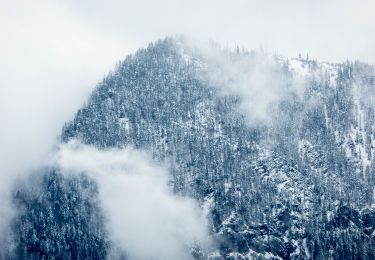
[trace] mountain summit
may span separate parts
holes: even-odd
[[[185,257],[195,259],[375,259],[375,67],[359,62],[331,63],[299,58],[287,59],[252,51],[223,49],[215,45],[200,46],[183,39],[166,38],[141,49],[121,62],[97,86],[85,104],[63,128],[61,138],[63,144],[78,140],[83,144],[101,150],[133,148],[147,153],[153,162],[165,164],[168,171],[168,186],[174,197],[193,199],[206,215],[207,227],[212,242],[209,247],[197,241],[187,241]],[[116,247],[107,225],[110,216],[103,208],[99,196],[102,187],[86,172],[75,175],[66,174],[56,165],[38,172],[35,182],[17,186],[14,193],[14,200],[19,210],[12,224],[14,243],[13,255],[19,259],[75,259],[132,258],[125,248]],[[156,254],[153,259],[163,259]]]

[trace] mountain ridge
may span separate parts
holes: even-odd
[[[365,259],[374,258],[375,235],[374,176],[375,149],[374,68],[362,63],[331,64],[302,59],[276,60],[254,52],[211,50],[206,56],[205,49],[185,48],[183,41],[167,37],[129,56],[97,86],[87,102],[77,113],[73,120],[64,126],[61,137],[63,144],[75,138],[101,149],[131,147],[148,151],[155,161],[170,161],[170,185],[175,194],[192,197],[201,205],[210,200],[209,228],[218,248],[205,254],[198,247],[192,250],[192,257],[212,259]],[[13,232],[18,233],[18,257],[41,257],[41,249],[27,250],[35,241],[22,233],[22,228],[32,232],[26,223],[40,223],[38,216],[21,215]],[[96,232],[84,231],[88,242],[99,239],[99,244],[92,243],[93,251],[82,249],[85,257],[104,258],[110,250],[110,242],[105,234],[105,219],[100,223],[95,223]],[[29,205],[36,195],[21,192],[16,198],[20,204]],[[47,178],[64,182],[66,177],[60,177],[51,171],[46,172]],[[59,196],[54,197],[55,192],[48,185],[43,193],[52,193],[47,200],[59,200]],[[74,216],[60,227],[63,228],[77,225]],[[58,257],[56,250],[44,250],[42,255]],[[89,225],[90,213],[85,213],[79,221]],[[71,240],[68,248],[81,247]],[[100,257],[91,255],[97,247]],[[49,240],[51,236],[47,235],[40,240]],[[46,225],[55,225],[53,219]],[[54,247],[59,248],[59,238]],[[73,211],[78,205],[70,205]],[[71,191],[61,191],[65,195]],[[44,211],[42,203],[39,210]],[[67,184],[61,184],[64,190]],[[72,192],[79,194],[79,189]]]

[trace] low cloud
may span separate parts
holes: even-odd
[[[1,124],[0,141],[0,239],[5,238],[14,207],[11,203],[11,188],[17,179],[24,177],[42,165],[58,139],[63,124],[72,118],[74,114],[82,105],[97,82],[112,68],[115,63],[129,53],[128,45],[119,42],[102,31],[94,29],[73,12],[66,8],[61,1],[37,0],[32,2],[25,0],[0,1],[0,31],[1,35],[0,48],[0,120]]]
[[[99,150],[95,147],[84,145],[74,140],[60,146],[54,160],[56,165],[66,174],[78,174],[83,172],[98,182],[99,194],[103,210],[108,219],[107,228],[114,248],[118,248],[125,251],[127,256],[131,259],[191,259],[191,246],[198,245],[203,248],[207,248],[212,245],[208,232],[207,220],[204,212],[192,198],[178,197],[172,194],[168,185],[169,180],[167,167],[154,162],[145,153],[127,148],[121,149]],[[113,251],[111,257],[116,257],[117,252]]]
[[[245,115],[247,122],[250,126],[256,126],[260,124],[268,124],[272,120],[273,112],[279,103],[285,98],[290,97],[291,93],[300,98],[305,90],[306,82],[304,75],[285,71],[285,69],[289,70],[289,65],[287,65],[287,59],[277,56],[272,56],[263,50],[252,51],[242,50],[238,47],[231,49],[221,47],[219,43],[207,43],[184,38],[182,49],[186,52],[182,55],[191,55],[191,60],[201,67],[199,77],[210,85],[218,88],[221,95],[234,95],[239,97],[239,111]]]

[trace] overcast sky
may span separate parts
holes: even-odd
[[[0,168],[1,173],[23,170],[43,159],[63,123],[71,118],[95,85],[114,65],[117,61],[149,42],[168,35],[184,34],[204,40],[212,39],[229,46],[239,45],[249,49],[262,47],[271,53],[277,52],[286,56],[297,56],[299,52],[321,60],[343,61],[349,58],[375,63],[375,1],[355,0],[263,0],[255,1],[227,0],[185,0],[134,1],[106,0],[1,0],[0,5]]]

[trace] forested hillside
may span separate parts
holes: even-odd
[[[262,75],[265,65],[255,71],[251,68],[265,58],[265,54],[237,49],[233,51],[218,49],[213,53],[223,57],[215,63],[193,47],[187,47],[183,39],[167,38],[138,51],[121,62],[98,85],[85,104],[76,114],[73,120],[64,125],[60,141],[65,143],[75,139],[100,149],[132,147],[150,153],[154,161],[163,161],[169,165],[171,190],[178,196],[192,197],[201,205],[209,208],[209,229],[216,247],[206,254],[193,247],[191,257],[198,259],[375,259],[375,76],[374,67],[360,62],[348,62],[336,64],[300,58],[287,59],[278,57],[271,57],[271,73],[267,72],[267,77],[276,77],[272,80],[262,80],[267,84],[276,81],[277,97],[264,103],[263,95],[269,93],[250,86],[256,77],[244,84],[248,99],[231,88],[225,89],[226,84],[237,85],[237,73],[226,75],[229,67],[235,69],[243,64],[239,72]],[[50,168],[38,173],[35,183],[16,186],[13,199],[19,210],[12,226],[15,244],[15,259],[105,259],[111,250],[111,242],[105,229],[106,219],[97,197],[98,189],[95,182],[83,173],[79,176],[68,176],[61,173],[58,168]],[[260,119],[252,116],[259,104],[263,110]],[[227,63],[222,68],[219,61]]]

